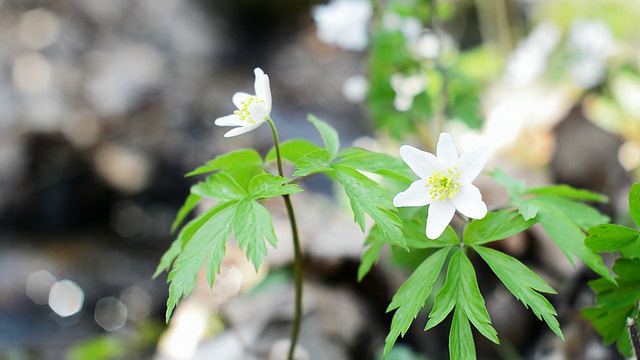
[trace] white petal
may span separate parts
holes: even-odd
[[[447,200],[432,203],[429,207],[428,212],[426,231],[426,236],[430,239],[436,239],[441,235],[454,216],[455,211],[455,207],[450,200],[446,199]]]
[[[414,182],[403,192],[398,193],[393,200],[393,205],[397,207],[416,206],[423,206],[427,205],[431,203],[431,198],[429,195],[427,187],[426,189],[427,180],[421,179]]]
[[[218,126],[243,126],[245,123],[241,120],[240,119],[238,115],[233,114],[222,117],[218,118],[217,118],[214,123]]]
[[[451,137],[448,133],[441,133],[439,139],[437,146],[437,158],[448,167],[452,166],[457,163],[458,159],[457,149],[456,148]]]
[[[237,92],[233,95],[232,100],[233,104],[235,105],[237,109],[241,109],[243,107],[242,102],[246,101],[247,99],[251,97],[251,95],[247,93],[243,92]]]
[[[263,123],[256,123],[258,124],[254,124],[246,126],[238,127],[231,130],[226,133],[225,133],[224,137],[232,137],[240,135],[250,131],[260,126]]]
[[[478,188],[468,182],[463,180],[460,184],[459,190],[451,200],[459,212],[468,217],[476,219],[481,219],[486,215],[487,211],[486,204],[482,201],[481,194]]]
[[[271,96],[269,80],[268,75],[265,74],[261,68],[255,68],[254,71],[255,76],[255,80],[254,87],[256,96],[261,99],[265,101],[269,114],[271,110]]]
[[[481,146],[476,149],[472,151],[463,154],[460,158],[458,165],[458,169],[460,172],[462,178],[469,181],[473,181],[479,174],[482,170],[489,156],[489,148],[485,146]]]
[[[416,175],[423,179],[427,179],[436,171],[442,171],[443,167],[436,157],[432,154],[418,149],[408,145],[403,145],[399,151],[400,155],[403,160],[411,169]]]
[[[249,106],[249,112],[252,119],[256,121],[256,123],[261,123],[266,121],[269,115],[269,113],[267,110],[266,106],[263,104],[258,103],[254,103]]]

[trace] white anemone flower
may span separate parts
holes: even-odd
[[[488,147],[482,146],[459,157],[456,148],[450,135],[442,132],[437,145],[437,157],[432,154],[404,144],[400,149],[400,156],[404,161],[420,179],[412,183],[407,190],[396,195],[393,201],[394,206],[399,207],[429,205],[426,230],[426,236],[430,239],[436,239],[441,235],[454,216],[456,210],[469,218],[480,219],[486,215],[487,211],[486,205],[483,201],[479,189],[471,183],[479,174],[488,158],[489,152]]]
[[[265,74],[261,68],[254,69],[255,81],[254,85],[255,91],[255,96],[244,92],[237,92],[233,95],[232,100],[233,104],[237,107],[233,114],[215,119],[215,125],[222,126],[235,126],[237,127],[227,132],[223,137],[232,137],[240,135],[250,131],[258,127],[268,120],[271,112],[272,102],[271,94],[268,75]]]

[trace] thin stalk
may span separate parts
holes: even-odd
[[[637,322],[637,318],[627,318],[627,327],[632,345],[634,350],[634,354],[637,358],[640,353],[640,336],[638,331]]]
[[[291,226],[294,249],[294,268],[295,290],[295,311],[292,331],[291,336],[291,343],[288,355],[288,360],[293,360],[294,351],[298,338],[300,327],[302,312],[302,287],[303,283],[302,274],[302,253],[298,233],[296,219],[294,213],[292,204],[289,195],[283,195],[284,200]],[[280,176],[284,177],[283,169],[278,136],[275,125],[271,119],[267,120],[271,128],[273,136],[276,153],[278,172]]]

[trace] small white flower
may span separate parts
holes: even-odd
[[[370,1],[366,0],[335,0],[325,5],[314,6],[312,14],[317,26],[317,35],[320,40],[327,44],[333,44],[348,50],[364,50],[368,43],[368,24],[373,14],[373,10]]]
[[[268,120],[271,112],[272,102],[271,94],[268,75],[265,74],[261,68],[254,69],[255,81],[254,85],[255,91],[255,96],[244,92],[238,92],[233,95],[232,101],[237,108],[233,114],[215,119],[215,125],[222,126],[235,126],[237,127],[227,132],[223,137],[231,137],[240,135],[250,131],[258,127],[263,123]]]
[[[471,183],[480,173],[489,155],[488,149],[482,146],[459,157],[456,148],[450,135],[442,132],[437,145],[437,157],[430,153],[405,145],[400,148],[400,156],[405,162],[420,179],[412,183],[407,190],[396,195],[393,201],[394,206],[399,207],[429,205],[426,230],[426,236],[430,239],[436,239],[441,235],[452,219],[456,210],[468,217],[476,219],[481,219],[487,214],[486,204],[482,200],[480,190]]]

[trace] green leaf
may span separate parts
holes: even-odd
[[[384,176],[401,180],[409,183],[415,180],[416,177],[410,169],[401,159],[382,153],[376,153],[360,148],[347,148],[340,152],[337,156],[339,160],[338,164],[352,167],[359,170],[379,174]]]
[[[450,359],[476,359],[476,354],[474,342],[468,318],[466,316],[463,310],[456,306],[453,317],[449,337],[449,347]]]
[[[597,273],[611,281],[614,281],[608,269],[603,263],[602,258],[596,253],[592,251],[585,245],[584,241],[586,236],[582,229],[590,227],[601,222],[604,217],[600,215],[594,217],[593,209],[586,206],[572,206],[576,204],[583,205],[569,200],[550,195],[545,195],[535,198],[526,200],[526,202],[536,206],[539,208],[536,219],[542,226],[545,231],[562,251],[572,264],[575,264],[573,257],[574,255],[581,259],[584,263]],[[568,207],[567,203],[574,203]]]
[[[368,246],[364,252],[361,258],[361,262],[358,269],[358,281],[362,280],[378,260],[381,251],[385,243],[381,233],[380,232],[377,227],[375,224],[370,231],[364,246]]]
[[[538,207],[533,205],[528,204],[524,204],[519,207],[518,211],[522,216],[525,221],[532,219],[536,216],[538,211]]]
[[[234,221],[235,236],[241,249],[246,249],[247,257],[254,265],[256,273],[262,264],[264,256],[267,254],[267,248],[265,243],[265,239],[275,248],[277,245],[277,238],[274,231],[271,217],[267,209],[256,201],[248,199],[245,199],[239,202],[235,210]]]
[[[555,294],[555,290],[548,285],[545,281],[518,260],[514,258],[495,250],[480,246],[474,248],[507,288],[515,297],[523,303],[525,307],[530,308],[538,318],[545,321],[551,330],[563,339],[563,336],[556,318],[556,311],[546,298],[539,293],[540,292]]]
[[[524,195],[530,194],[541,195],[553,195],[582,201],[603,202],[608,202],[608,197],[604,195],[586,190],[574,188],[564,184],[562,185],[555,185],[532,188],[524,191]]]
[[[214,215],[219,211],[220,206],[224,206],[221,204],[209,209],[202,214],[191,220],[184,226],[171,246],[162,257],[160,262],[153,276],[155,278],[164,271],[168,271],[176,258],[182,251],[186,244],[190,241],[193,236],[201,227],[205,223]]]
[[[262,167],[262,160],[258,152],[252,149],[242,149],[218,156],[204,165],[189,173],[185,176],[192,176],[215,171],[226,171],[242,188],[246,189],[251,178],[257,174],[263,172]]]
[[[628,259],[630,258],[618,258],[613,267],[613,271],[621,278],[631,281],[635,281],[640,283],[640,259],[638,258]]]
[[[331,159],[335,157],[339,150],[340,143],[338,134],[335,129],[325,122],[310,114],[307,119],[316,127],[320,134],[323,140],[326,149]]]
[[[385,341],[384,355],[386,355],[395,343],[399,335],[404,336],[409,327],[418,314],[420,310],[424,305],[431,292],[433,286],[443,266],[450,249],[445,248],[439,250],[424,261],[413,273],[398,290],[394,296],[391,303],[387,309],[387,312],[396,310],[393,317],[390,331]]]
[[[303,157],[299,162],[292,176],[304,176],[315,173],[322,172],[331,172],[330,161],[330,157],[328,152],[324,149],[319,149]]]
[[[221,264],[226,251],[225,244],[231,235],[234,212],[237,202],[221,203],[206,214],[210,216],[194,233],[174,262],[173,268],[168,277],[169,285],[169,297],[167,301],[166,322],[170,319],[173,310],[180,300],[186,298],[192,291],[195,286],[197,274],[205,262],[207,262],[206,272],[209,285],[212,286],[215,277],[215,273],[219,273]]]
[[[629,194],[629,208],[631,216],[635,224],[640,227],[640,183],[634,183],[631,188]]]
[[[404,224],[403,231],[407,245],[411,248],[420,249],[445,247],[447,246],[458,245],[459,239],[455,231],[448,225],[443,234],[436,239],[428,239],[426,236],[426,219],[414,220],[406,220],[402,223]]]
[[[638,238],[640,234],[638,231],[618,225],[610,224],[602,224],[590,228],[588,231],[588,236],[585,240],[586,246],[593,251],[598,252],[611,252],[618,251],[634,243],[638,242]]]
[[[585,318],[591,320],[594,327],[602,337],[604,345],[611,345],[615,340],[619,352],[627,357],[633,356],[632,348],[626,326],[626,320],[633,312],[633,306],[623,308],[610,310],[599,307],[592,307],[583,309],[582,313]]]
[[[197,196],[209,198],[224,202],[238,200],[248,197],[246,190],[241,187],[230,175],[225,172],[219,172],[210,176],[203,182],[199,182],[191,187],[191,193]]]
[[[525,188],[525,181],[517,180],[506,173],[499,169],[493,171],[492,175],[495,181],[500,184],[506,187],[509,195],[511,199],[512,203],[520,198]]]
[[[521,232],[527,229],[536,222],[533,220],[526,221],[519,214],[517,210],[503,210],[496,212],[490,212],[482,219],[471,221],[465,228],[463,236],[464,242],[469,245],[480,244],[498,240],[501,240]]]
[[[321,149],[319,146],[309,141],[301,139],[292,139],[284,142],[280,144],[280,150],[282,159],[290,162],[295,165],[297,165],[303,157],[317,150]],[[266,156],[265,158],[265,162],[270,162],[276,160],[276,153],[275,148],[272,148]]]
[[[302,191],[300,187],[294,184],[288,184],[291,179],[269,174],[259,174],[252,179],[249,185],[249,190],[250,198],[255,200],[285,195],[298,193]]]
[[[445,284],[436,297],[432,311],[429,315],[429,319],[424,330],[430,329],[442,322],[447,315],[453,310],[454,306],[463,310],[463,315],[470,320],[476,329],[488,339],[497,344],[499,343],[495,330],[490,324],[490,319],[482,296],[479,290],[476,276],[472,264],[462,251],[457,251],[451,258],[447,272],[447,276]]]
[[[365,229],[365,213],[371,216],[377,225],[381,233],[386,240],[391,243],[406,248],[407,245],[402,232],[402,222],[399,218],[390,198],[386,192],[379,184],[363,175],[353,168],[341,165],[333,165],[332,167],[338,179],[343,186],[350,201],[351,207],[354,214],[354,220],[361,228],[363,232]]]
[[[173,234],[184,220],[189,213],[196,207],[198,202],[201,200],[202,196],[194,194],[190,194],[185,201],[185,202],[179,210],[173,223],[171,229],[171,233]]]

